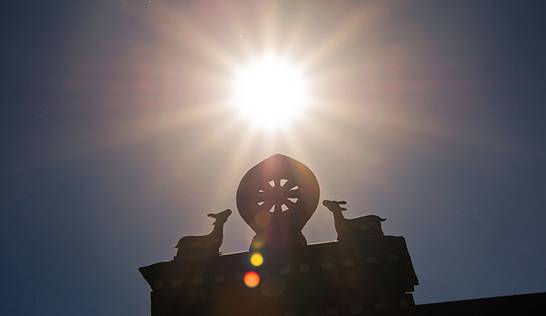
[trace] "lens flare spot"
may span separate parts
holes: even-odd
[[[253,271],[248,271],[250,272],[245,273],[243,279],[244,284],[248,287],[250,288],[254,288],[258,286],[260,283],[260,276],[257,272]]]
[[[250,262],[253,266],[258,267],[262,265],[264,260],[263,256],[258,252],[256,252],[252,254],[250,258]]]
[[[264,243],[262,239],[260,238],[255,237],[252,241],[251,244],[251,248],[254,249],[259,249],[263,248]],[[260,220],[260,216],[258,215],[256,219],[257,219],[258,222]]]

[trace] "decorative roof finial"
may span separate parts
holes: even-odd
[[[301,162],[280,154],[275,154],[256,165],[245,174],[238,187],[236,199],[239,212],[243,219],[256,233],[251,245],[254,249],[265,248],[272,250],[278,250],[296,246],[303,246],[307,244],[306,240],[301,231],[316,209],[318,204],[320,192],[318,181],[310,169]]]

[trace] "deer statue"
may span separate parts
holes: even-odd
[[[351,219],[344,218],[342,212],[348,209],[341,206],[348,203],[345,201],[324,200],[323,205],[333,213],[335,228],[338,235],[338,240],[341,241],[362,237],[384,236],[381,226],[381,222],[387,220],[375,215],[369,215]]]
[[[226,210],[215,214],[211,213],[206,215],[215,219],[213,223],[213,229],[210,234],[202,236],[186,236],[181,238],[175,248],[178,248],[177,253],[174,259],[176,260],[181,258],[181,256],[190,255],[219,255],[219,249],[223,241],[223,226],[232,212],[230,209],[226,209]]]

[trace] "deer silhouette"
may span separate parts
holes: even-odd
[[[227,210],[217,213],[211,213],[206,215],[215,219],[212,225],[214,226],[212,231],[210,234],[202,236],[186,236],[181,238],[175,248],[178,248],[175,260],[180,258],[180,256],[191,255],[218,255],[220,246],[222,245],[223,239],[223,226],[232,212],[230,209],[225,209]]]
[[[381,222],[387,220],[375,215],[368,215],[350,219],[344,218],[342,212],[348,209],[341,206],[348,203],[345,201],[324,200],[323,205],[333,213],[335,228],[338,235],[338,240],[340,241],[352,239],[362,236],[384,236],[381,226]]]

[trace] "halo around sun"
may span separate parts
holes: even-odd
[[[310,100],[308,89],[308,83],[301,68],[290,62],[287,58],[270,55],[266,55],[236,69],[232,84],[232,102],[237,108],[241,116],[249,121],[254,126],[268,130],[273,130],[287,126],[302,115]]]

